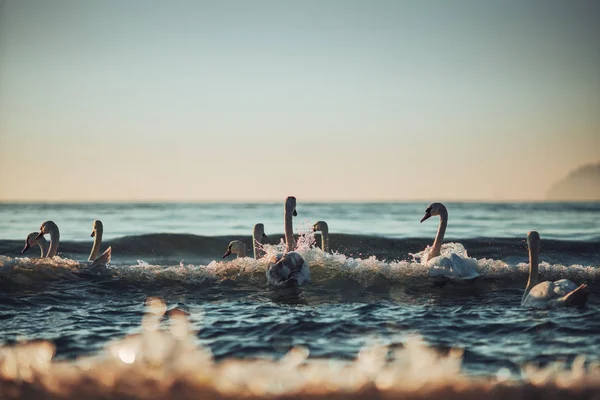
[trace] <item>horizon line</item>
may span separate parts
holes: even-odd
[[[452,203],[560,203],[600,203],[600,199],[565,199],[561,200],[555,199],[455,199],[438,199],[434,200],[428,199],[371,199],[349,200],[319,200],[310,199],[299,201],[304,203],[321,204],[331,203],[344,204],[373,203],[387,204],[394,203],[429,203],[433,202]],[[6,200],[0,199],[0,204],[128,204],[155,204],[159,203],[172,204],[182,203],[191,204],[216,204],[220,203],[239,204],[270,204],[283,202],[285,199],[274,200],[270,199],[254,200],[164,200],[157,199],[143,200],[96,200],[92,201],[88,200],[51,200],[47,201],[29,200]]]

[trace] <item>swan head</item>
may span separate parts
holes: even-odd
[[[441,219],[447,219],[448,215],[446,207],[441,203],[433,203],[429,205],[425,211],[425,214],[421,220],[421,223],[426,220],[433,216],[440,216]]]
[[[286,211],[292,211],[292,215],[295,216],[297,216],[296,205],[296,198],[293,196],[289,196],[286,198],[285,207]]]
[[[27,236],[25,245],[21,252],[21,254],[23,254],[28,251],[31,247],[35,247],[38,244],[36,239],[38,235],[38,232],[32,232]]]
[[[46,234],[50,233],[51,230],[56,229],[57,229],[57,225],[52,221],[46,221],[40,226],[40,231],[35,238],[35,240],[39,239],[41,237]]]
[[[227,248],[227,250],[222,257],[223,259],[232,254],[245,254],[246,248],[245,244],[239,240],[235,240],[230,242]]]
[[[93,229],[90,236],[95,238],[97,231],[102,231],[103,229],[103,225],[101,221],[99,220],[94,220],[93,223]]]
[[[254,225],[253,233],[253,237],[258,240],[265,239],[267,239],[267,236],[264,232],[264,224],[262,223],[258,223]]]
[[[324,231],[328,231],[328,226],[326,222],[324,221],[317,221],[313,226],[313,232],[317,232],[319,231],[323,232]]]

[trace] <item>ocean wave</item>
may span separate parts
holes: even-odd
[[[200,345],[192,325],[197,326],[204,314],[193,309],[186,312],[174,308],[167,312],[168,306],[157,298],[147,300],[148,310],[139,332],[109,343],[100,354],[71,361],[54,361],[55,346],[45,340],[0,347],[0,396],[6,399],[80,399],[120,398],[133,399],[189,399],[201,397],[214,399],[295,398],[314,399],[335,398],[424,398],[503,399],[508,397],[565,398],[594,398],[600,389],[600,365],[578,357],[570,364],[554,363],[541,368],[534,365],[525,365],[516,373],[504,368],[491,375],[475,377],[465,375],[461,369],[463,350],[454,348],[438,352],[418,336],[409,336],[392,347],[375,342],[363,348],[354,360],[346,361],[324,358],[312,358],[306,347],[292,347],[281,359],[227,359],[216,363],[208,349]]]
[[[258,260],[248,257],[234,259],[230,261],[214,260],[205,264],[194,264],[181,261],[177,264],[156,263],[139,260],[133,263],[113,264],[105,268],[92,270],[87,268],[87,263],[59,257],[48,259],[0,257],[0,282],[5,287],[15,288],[42,285],[51,281],[96,278],[137,285],[182,285],[197,286],[230,283],[262,289],[267,286],[266,276],[267,260],[270,255],[284,250],[283,243],[263,246],[268,256]],[[486,285],[490,283],[512,287],[524,287],[528,273],[528,264],[524,262],[512,263],[490,258],[477,259],[471,257],[461,243],[447,243],[442,246],[442,255],[427,262],[423,262],[430,248],[411,255],[412,260],[388,261],[372,256],[361,258],[338,253],[326,253],[313,246],[314,241],[307,237],[298,241],[298,251],[310,265],[313,286],[325,287],[351,284],[366,287],[437,287],[441,285],[461,283],[462,281],[444,277],[444,272],[448,267],[444,262],[444,257],[455,256],[472,266],[480,277],[468,283],[474,285]],[[600,270],[597,266],[576,264],[567,265],[545,262],[540,262],[540,274],[544,280],[570,279],[577,283],[594,283],[600,281]]]

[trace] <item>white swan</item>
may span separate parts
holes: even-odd
[[[45,238],[42,236],[37,239],[35,238],[38,236],[38,232],[32,232],[27,236],[25,245],[21,252],[23,254],[28,251],[31,247],[39,246],[41,253],[40,258],[44,258],[48,251],[49,245]]]
[[[234,240],[229,243],[226,251],[223,255],[222,258],[224,259],[230,255],[232,254],[236,254],[237,258],[247,257],[247,252],[246,245],[242,242],[239,240]]]
[[[329,237],[328,224],[324,221],[317,221],[313,226],[313,232],[321,232],[321,247],[324,252],[329,252]]]
[[[261,246],[264,239],[267,239],[267,235],[264,232],[264,223],[256,223],[253,229],[253,241],[254,259],[258,259],[264,256],[265,253]]]
[[[93,265],[106,264],[110,261],[112,252],[111,246],[108,247],[106,251],[99,256],[98,255],[101,245],[103,233],[103,223],[99,220],[93,220],[93,229],[90,236],[94,237],[94,241],[93,246],[88,259]]]
[[[259,247],[262,243],[263,238],[264,239],[268,237],[264,232],[264,224],[260,223],[256,223],[254,227],[253,232],[253,241],[254,255],[255,259],[259,259],[262,251]],[[223,259],[232,254],[236,254],[237,258],[246,257],[247,255],[247,250],[246,246],[241,240],[235,240],[230,242],[226,251],[222,257]]]
[[[42,237],[46,234],[50,234],[50,246],[47,253],[46,252],[46,257],[53,257],[57,255],[58,248],[60,237],[58,226],[52,221],[46,221],[40,226],[40,231],[35,238],[35,241]]]
[[[535,231],[530,231],[527,236],[529,252],[529,278],[522,298],[521,305],[534,308],[547,308],[577,306],[584,306],[587,302],[589,290],[586,284],[578,286],[570,280],[562,279],[554,282],[546,281],[539,283],[539,274],[538,270],[540,239],[539,233]]]
[[[37,240],[46,234],[50,234],[50,247],[47,253],[46,257],[53,257],[57,255],[60,237],[60,233],[57,225],[52,221],[46,221],[41,225],[40,230],[35,239]],[[93,229],[91,236],[95,236],[94,244],[92,250],[92,254],[94,251],[99,252],[101,242],[102,230],[102,225],[100,221],[94,221]],[[107,264],[111,259],[112,250],[110,246],[104,253],[92,261],[87,263],[87,266],[93,267]],[[97,235],[97,222],[100,222],[100,235]]]
[[[286,199],[284,211],[285,238],[286,242],[286,253],[274,255],[268,260],[269,266],[266,274],[269,284],[279,286],[296,285],[300,286],[306,282],[310,283],[310,272],[308,263],[297,252],[293,251],[295,244],[292,223],[292,217],[297,215],[296,208],[296,198],[291,196]]]
[[[458,280],[468,280],[478,278],[479,274],[475,260],[463,258],[457,254],[453,253],[448,256],[441,256],[441,249],[445,232],[448,224],[448,212],[446,207],[441,203],[432,203],[426,210],[424,215],[420,222],[422,222],[433,216],[440,216],[440,222],[438,231],[431,249],[424,260],[429,266],[433,267],[430,271],[430,276],[441,276],[449,279]]]

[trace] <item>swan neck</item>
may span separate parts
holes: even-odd
[[[288,210],[286,207],[284,215],[285,236],[286,246],[286,253],[294,250],[296,246],[296,243],[293,232],[293,225],[292,221],[293,215],[293,210]]]
[[[97,258],[99,254],[102,241],[103,232],[103,228],[99,227],[96,230],[96,235],[95,233],[93,245],[88,261],[92,261],[96,259]]]
[[[36,240],[37,243],[40,248],[41,253],[40,257],[43,258],[47,255],[49,247],[47,240],[42,236],[40,238]]]
[[[326,227],[321,230],[321,238],[322,250],[325,252],[329,252],[329,238],[328,227],[327,229]]]
[[[539,254],[537,250],[533,246],[529,246],[529,276],[527,284],[524,295],[525,297],[531,289],[539,283]]]
[[[254,259],[258,259],[263,255],[263,251],[261,249],[260,245],[262,245],[262,234],[257,236],[255,232],[253,232],[253,247]]]
[[[445,216],[440,214],[440,222],[436,236],[430,253],[428,259],[439,256],[441,253],[441,249],[444,237],[448,222],[447,214]]]
[[[50,239],[50,247],[46,256],[47,257],[53,257],[57,255],[60,237],[59,228],[55,225],[49,227]]]

